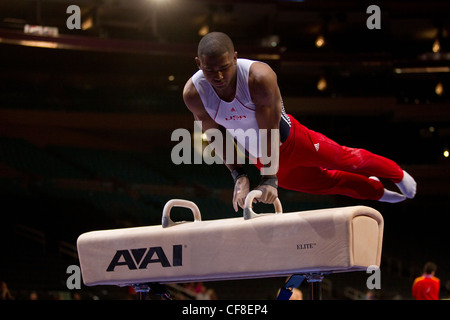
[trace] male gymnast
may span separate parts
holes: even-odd
[[[285,112],[276,74],[266,63],[238,58],[232,41],[228,35],[220,32],[211,32],[200,39],[196,60],[199,69],[186,83],[183,93],[184,102],[197,121],[201,121],[203,130],[213,129],[232,130],[235,134],[235,140],[247,150],[250,158],[261,171],[261,182],[255,189],[263,191],[259,201],[272,204],[278,195],[278,186],[286,189],[313,194],[328,195],[332,194],[343,195],[359,199],[377,200],[384,202],[396,203],[415,196],[416,190],[416,181],[394,161],[362,149],[342,146],[320,133],[312,131],[301,124],[289,114]],[[238,206],[243,208],[245,198],[250,190],[250,182],[242,165],[228,158],[224,149],[219,154],[234,178],[233,207],[237,213]],[[278,135],[273,136],[269,135],[264,146],[272,160],[270,164],[260,160],[261,152],[247,145],[244,137],[236,135],[237,129],[249,130],[275,129]],[[387,179],[393,181],[402,193],[385,189],[380,179]],[[269,174],[264,174],[264,170],[274,165],[279,169]]]

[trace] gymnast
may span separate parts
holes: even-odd
[[[193,114],[196,121],[201,121],[203,130],[213,129],[232,130],[240,129],[274,129],[278,134],[274,136],[269,135],[263,145],[273,160],[269,163],[260,160],[261,153],[245,146],[249,156],[261,172],[261,181],[255,189],[262,190],[262,195],[258,200],[264,203],[273,203],[278,195],[278,186],[286,189],[313,194],[326,195],[337,194],[359,199],[375,200],[392,203],[396,203],[415,196],[416,190],[416,181],[394,161],[360,148],[352,148],[340,145],[320,133],[311,130],[302,125],[291,115],[286,113],[275,73],[266,63],[238,58],[232,41],[228,35],[220,32],[211,32],[200,39],[196,60],[199,70],[189,79],[184,87],[183,98],[187,107]],[[242,165],[228,158],[224,149],[221,155],[234,180],[233,207],[237,213],[238,207],[243,208],[245,199],[250,190],[250,182]],[[380,179],[386,179],[395,183],[401,193],[385,189]],[[266,175],[264,169],[275,165],[276,171]],[[235,136],[237,143],[242,142],[243,137]]]

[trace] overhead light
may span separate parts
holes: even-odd
[[[432,49],[433,52],[436,53],[440,52],[440,43],[438,38],[436,38],[433,44]]]
[[[24,40],[20,40],[19,43],[20,45],[34,47],[46,48],[50,48],[53,49],[58,48],[59,44],[55,42],[43,41],[34,41]]]
[[[394,72],[398,74],[407,73],[441,73],[450,72],[450,67],[447,67],[441,66],[439,67],[412,67],[396,68],[395,67]]]
[[[256,56],[255,56],[257,60],[280,60],[281,56],[280,54],[256,54]]]
[[[204,25],[199,29],[198,34],[198,35],[203,37],[204,36],[209,33],[209,27],[208,25]]]
[[[435,89],[435,93],[439,96],[442,96],[444,91],[443,85],[442,82],[440,82],[436,85]]]
[[[268,36],[263,38],[261,41],[261,45],[264,47],[273,47],[271,48],[277,47],[280,41],[280,37],[277,35],[273,35],[275,34]]]
[[[325,38],[321,35],[319,35],[316,40],[315,43],[316,47],[319,48],[323,47],[325,44]]]
[[[319,80],[317,84],[317,89],[320,91],[325,91],[327,87],[327,82],[325,77],[323,75]]]
[[[175,76],[173,75],[169,75],[168,80],[171,82],[175,80]]]
[[[445,149],[443,153],[443,155],[446,159],[447,158],[450,156],[450,153],[448,149]]]
[[[89,17],[85,19],[82,23],[82,30],[87,30],[93,28],[94,24],[92,15],[91,17],[90,15]]]

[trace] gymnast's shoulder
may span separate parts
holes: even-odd
[[[183,90],[183,99],[186,105],[191,111],[198,110],[199,108],[203,108],[203,105],[199,94],[193,82],[191,77],[186,83]]]
[[[262,89],[266,90],[277,86],[277,76],[274,70],[267,64],[263,62],[255,61],[251,66],[249,72],[249,79],[248,77],[249,88],[255,90]]]

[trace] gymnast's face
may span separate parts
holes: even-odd
[[[203,55],[201,57],[197,57],[196,60],[198,67],[202,70],[205,77],[210,84],[218,91],[223,91],[231,86],[235,85],[236,81],[237,59],[237,52],[231,53],[227,52],[219,56],[211,57]]]

